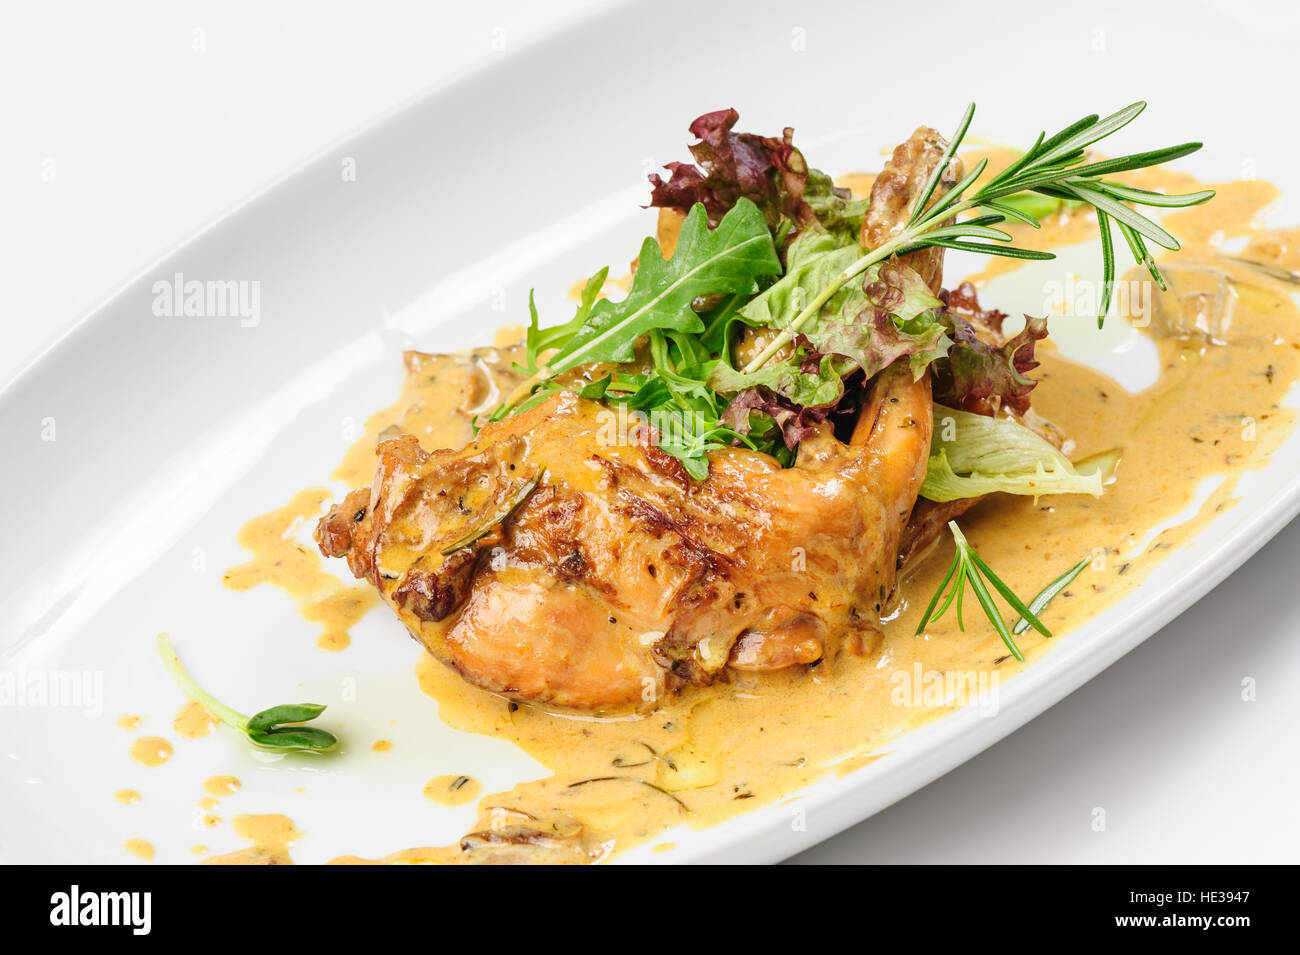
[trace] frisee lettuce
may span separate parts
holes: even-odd
[[[949,342],[937,312],[944,306],[916,272],[896,260],[872,265],[858,282],[846,283],[800,331],[813,353],[834,355],[847,360],[837,363],[842,375],[860,368],[869,379],[898,358],[909,357],[914,377],[919,378],[929,364],[947,353]],[[784,329],[822,289],[831,284],[839,273],[861,256],[861,247],[825,232],[815,231],[802,234],[788,246],[786,275],[738,311],[741,318],[752,326]]]
[[[1063,453],[1031,429],[1008,417],[987,417],[935,404],[934,411],[934,433],[926,474],[920,494],[931,501],[942,502],[975,497],[994,492],[1036,496],[1085,492],[1095,497],[1102,495],[1104,476],[1101,469],[1079,471]]]

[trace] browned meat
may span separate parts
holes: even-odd
[[[707,481],[695,482],[644,434],[619,435],[613,411],[564,391],[524,414],[487,426],[465,449],[425,452],[410,435],[383,442],[373,488],[355,492],[319,524],[316,538],[327,556],[345,556],[355,576],[370,580],[419,641],[471,682],[514,699],[606,712],[649,707],[686,682],[718,680],[730,669],[764,671],[812,663],[844,646],[866,646],[894,592],[900,544],[924,474],[933,424],[929,375],[915,382],[902,362],[873,379],[849,444],[838,441],[828,426],[801,443],[795,466],[784,470],[770,457],[739,448],[713,452]],[[936,133],[923,129],[896,152],[873,190],[872,201],[902,217],[944,148]],[[942,249],[912,256],[938,292]],[[890,218],[880,211],[867,224],[868,236],[884,236]]]
[[[715,452],[708,481],[693,482],[677,461],[649,444],[619,441],[610,411],[566,391],[532,410],[488,427],[464,450],[426,453],[410,435],[382,443],[374,489],[355,493],[322,521],[316,534],[324,554],[346,557],[355,576],[370,580],[425,647],[472,682],[516,699],[601,710],[650,705],[686,680],[709,681],[727,666],[761,670],[816,661],[845,635],[870,630],[893,593],[899,538],[924,474],[931,418],[928,378],[916,384],[903,368],[879,376],[851,444],[839,443],[828,429],[803,443],[795,468],[784,469],[769,457],[740,449]]]
[[[937,131],[927,127],[919,127],[908,140],[896,147],[891,157],[873,183],[868,210],[864,219],[861,238],[864,246],[869,249],[877,248],[903,230],[932,172],[948,145]],[[927,248],[907,256],[907,264],[925,279],[937,294],[942,281],[943,248]],[[961,179],[963,173],[961,161],[954,157],[944,171],[928,207]]]
[[[934,502],[922,497],[918,499],[901,537],[897,565],[900,570],[922,555],[943,533],[949,521],[955,519],[982,501],[984,496],[944,502]]]

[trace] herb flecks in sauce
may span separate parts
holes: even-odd
[[[455,774],[440,776],[430,780],[423,789],[424,796],[431,801],[446,806],[460,806],[477,800],[483,790],[482,784],[477,780],[465,775]]]

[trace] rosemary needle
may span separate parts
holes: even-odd
[[[954,539],[955,551],[953,561],[930,602],[915,632],[919,636],[931,621],[939,618],[955,603],[959,629],[965,629],[961,614],[961,603],[964,592],[968,583],[985,614],[1003,641],[1017,659],[1023,662],[1024,658],[990,592],[990,586],[1015,610],[1021,615],[1022,620],[1048,638],[1052,634],[1038,618],[1035,610],[1025,604],[973,549],[956,524],[950,521],[948,525]],[[948,595],[936,613],[935,609],[947,588]]]
[[[933,204],[929,203],[963,141],[974,114],[974,103],[966,109],[955,133],[917,201],[908,224],[899,234],[851,263],[743,369],[752,374],[787,345],[841,287],[875,263],[930,246],[1025,259],[1052,259],[1053,254],[1011,246],[1011,234],[989,227],[1009,217],[1038,228],[1038,218],[1004,203],[1011,196],[1034,194],[1086,203],[1097,211],[1103,254],[1103,299],[1097,322],[1102,323],[1116,274],[1110,225],[1114,221],[1137,263],[1146,267],[1162,290],[1165,284],[1146,246],[1147,241],[1175,251],[1180,245],[1168,231],[1133,208],[1133,204],[1165,208],[1190,206],[1207,201],[1216,194],[1210,189],[1176,196],[1132,188],[1101,177],[1162,164],[1198,151],[1202,144],[1192,142],[1088,164],[1085,148],[1125,127],[1145,109],[1145,102],[1137,102],[1108,117],[1088,116],[1048,139],[1041,133],[1033,147],[979,189],[966,195],[985,166],[984,161]],[[993,213],[945,225],[947,219],[981,207]]]
[[[1029,609],[1035,614],[1041,614],[1050,602],[1058,594],[1075,579],[1090,562],[1090,558],[1086,557],[1050,583],[1037,595],[1029,602]],[[1012,632],[1016,634],[1021,634],[1028,630],[1030,625],[1027,619],[1023,617],[1014,626]]]

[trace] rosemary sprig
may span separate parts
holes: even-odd
[[[1106,175],[1159,165],[1200,150],[1201,143],[1188,143],[1087,164],[1085,149],[1129,124],[1147,105],[1141,101],[1105,118],[1091,114],[1049,138],[1041,133],[1034,145],[1018,159],[971,194],[966,195],[988,164],[983,159],[956,185],[930,206],[929,202],[963,141],[974,114],[975,104],[968,106],[945,152],[919,196],[906,227],[898,235],[849,264],[745,367],[744,373],[753,373],[779,353],[845,284],[877,262],[930,246],[1034,260],[1053,259],[1053,254],[1009,245],[1011,235],[991,226],[1010,218],[1039,228],[1037,217],[1004,201],[1028,193],[1085,203],[1097,211],[1103,254],[1103,288],[1097,323],[1101,326],[1109,306],[1116,271],[1110,225],[1113,219],[1136,262],[1147,267],[1161,289],[1166,286],[1147,247],[1147,241],[1174,251],[1180,244],[1169,232],[1133,208],[1133,204],[1165,208],[1195,205],[1214,197],[1212,189],[1176,196],[1136,189],[1101,178]],[[987,213],[943,226],[944,220],[981,208]]]
[[[441,549],[440,554],[446,556],[471,545],[489,534],[494,527],[505,522],[510,516],[532,493],[545,476],[546,466],[542,464],[535,475],[527,481],[499,507],[497,511],[487,517],[476,527],[458,539]]]
[[[682,799],[673,793],[650,781],[632,776],[603,776],[583,779],[570,783],[567,788],[572,789],[595,783],[601,783],[613,781],[629,782],[643,786],[662,794],[675,802],[684,811],[690,814],[690,809]]]
[[[228,707],[199,687],[180,662],[166,633],[157,636],[157,650],[165,667],[186,696],[206,709],[223,723],[245,734],[250,741],[259,746],[287,751],[329,752],[338,746],[338,739],[330,733],[316,728],[296,725],[317,718],[327,707],[319,704],[284,704],[263,710],[250,717]]]
[[[1029,609],[1035,614],[1041,614],[1052,600],[1089,565],[1091,558],[1086,557],[1050,583],[1032,599],[1028,605]],[[1023,616],[1012,628],[1013,634],[1022,634],[1029,629],[1031,623]]]
[[[950,521],[948,526],[954,538],[955,552],[953,561],[931,600],[915,632],[919,636],[931,620],[937,620],[954,604],[959,627],[963,632],[962,603],[966,586],[969,584],[984,612],[1016,659],[1023,662],[1024,658],[989,590],[990,585],[1027,622],[1047,638],[1052,634],[1041,622],[1034,611],[1017,596],[976,553],[955,523]],[[947,588],[948,595],[936,612],[936,607]]]

